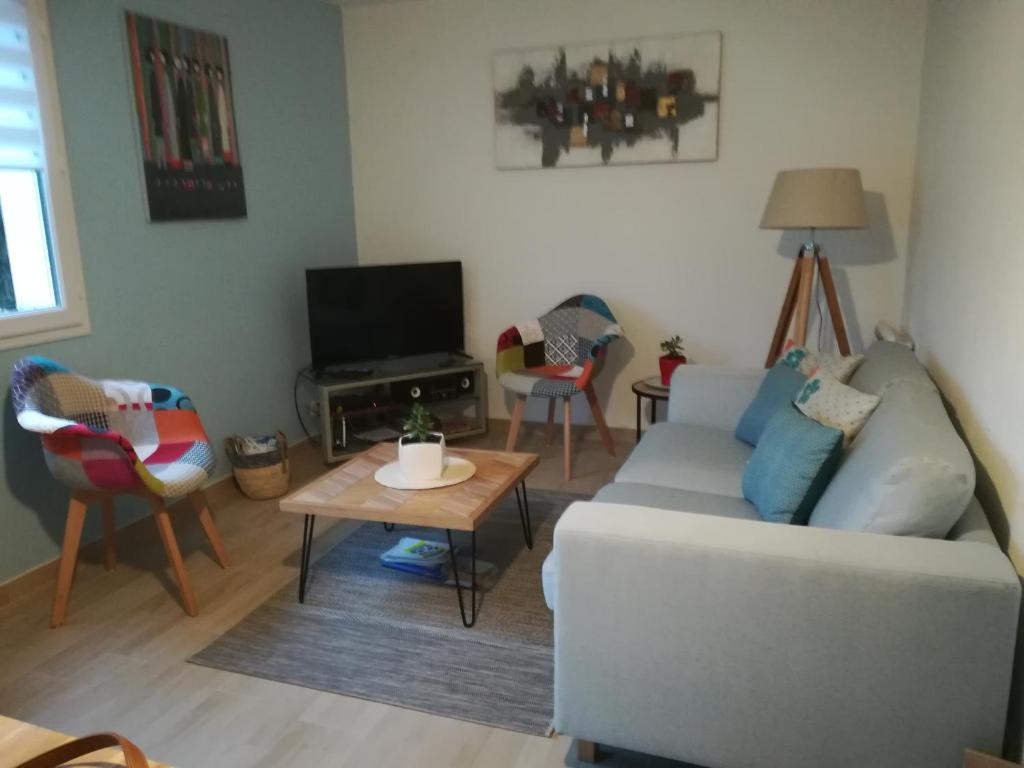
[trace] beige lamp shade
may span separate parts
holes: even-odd
[[[760,224],[762,229],[855,229],[868,227],[861,176],[857,169],[820,168],[818,169],[790,170],[778,173]]]

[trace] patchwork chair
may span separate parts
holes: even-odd
[[[611,456],[615,455],[613,442],[591,382],[608,345],[624,334],[605,302],[593,295],[578,295],[567,299],[537,320],[509,328],[500,335],[497,344],[496,370],[499,383],[517,396],[505,450],[514,450],[528,396],[548,398],[546,440],[550,444],[553,435],[556,400],[562,399],[564,414],[564,475],[566,480],[571,479],[571,397],[579,392],[585,395],[602,441]]]
[[[87,379],[44,357],[30,356],[15,363],[12,375],[12,398],[19,424],[26,430],[40,434],[46,463],[53,476],[72,491],[69,505],[51,621],[53,628],[63,623],[72,584],[87,505],[99,504],[103,509],[104,563],[108,571],[115,567],[114,522],[114,496],[128,493],[149,501],[163,546],[177,581],[185,611],[192,616],[197,615],[197,603],[186,573],[165,500],[187,495],[220,565],[227,569],[230,561],[200,488],[215,466],[215,454],[189,397],[173,387],[129,381]]]

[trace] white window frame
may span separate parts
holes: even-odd
[[[52,255],[61,305],[53,309],[23,312],[0,318],[0,349],[9,349],[86,335],[91,331],[84,281],[57,84],[46,0],[25,0],[28,16],[30,42],[45,152],[45,171],[43,175],[43,199],[49,224]]]

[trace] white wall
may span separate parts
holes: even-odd
[[[591,292],[605,297],[625,327],[629,342],[616,345],[597,388],[613,425],[630,426],[635,414],[629,382],[655,372],[659,340],[678,331],[698,362],[762,365],[800,237],[758,230],[758,222],[777,169],[839,164],[861,168],[868,193],[873,231],[820,236],[833,256],[854,342],[859,345],[878,319],[901,317],[926,10],[922,0],[422,0],[348,7],[343,12],[360,262],[462,259],[467,274],[467,346],[492,369],[496,335],[513,322],[532,318],[574,292]],[[724,32],[719,161],[708,163],[498,172],[494,166],[491,56],[496,49],[624,38],[715,29]],[[506,415],[506,402],[495,385],[491,415]]]
[[[1019,571],[1024,571],[1024,507],[1020,486],[1024,473],[1024,397],[1020,394],[1024,372],[1024,305],[1022,299],[1024,284],[1024,146],[1024,3],[1014,0],[972,0],[968,2],[935,2],[930,9],[921,113],[918,166],[907,296],[907,319],[918,343],[919,353],[948,398],[979,463],[978,495],[998,528]]]

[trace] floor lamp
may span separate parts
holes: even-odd
[[[829,263],[815,239],[815,231],[821,229],[859,229],[868,226],[860,172],[854,169],[822,168],[779,172],[777,176],[760,224],[761,229],[810,230],[809,239],[800,247],[765,366],[771,367],[780,356],[791,324],[795,324],[793,339],[801,346],[806,344],[807,328],[812,292],[816,271],[825,295],[840,355],[851,355],[850,346]]]

